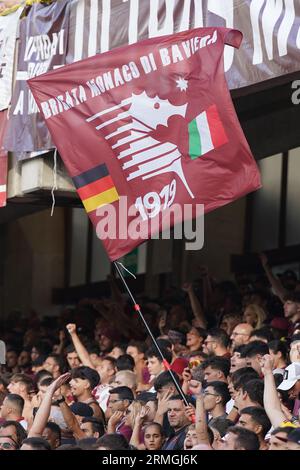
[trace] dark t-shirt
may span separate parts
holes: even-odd
[[[173,434],[173,435],[169,437],[165,443],[162,448],[162,450],[183,450],[184,446],[184,439],[185,441],[188,426],[185,426],[179,430],[174,433]]]

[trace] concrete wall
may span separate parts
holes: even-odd
[[[65,248],[64,235],[64,209],[56,207],[53,217],[50,217],[50,209],[24,217],[6,225],[4,236],[4,261],[2,258],[3,268],[2,290],[2,303],[0,300],[1,315],[6,314],[13,309],[18,309],[26,313],[32,308],[43,314],[56,313],[51,303],[51,296],[53,287],[64,287],[64,252]]]

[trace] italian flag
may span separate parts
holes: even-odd
[[[219,147],[228,142],[228,139],[219,116],[216,105],[212,105],[205,111],[200,114],[188,124],[189,136],[189,154],[191,159],[195,159],[206,154],[210,151]]]

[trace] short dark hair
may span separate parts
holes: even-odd
[[[104,356],[102,359],[103,362],[104,360],[110,362],[111,366],[114,368],[116,368],[116,359],[114,357],[107,355],[109,356]]]
[[[284,300],[285,301],[292,301],[290,302],[300,303],[300,292],[298,291],[291,291],[285,295]]]
[[[42,386],[47,386],[47,387],[55,380],[51,377],[46,377],[40,381],[39,385]]]
[[[161,338],[157,338],[157,341],[156,339],[158,346],[159,344],[159,347],[171,350],[172,348],[172,343],[169,339]]]
[[[236,437],[236,448],[238,447],[242,448],[246,450],[259,450],[260,445],[259,440],[256,434],[253,432],[240,426],[234,426],[229,428],[228,433],[233,433]]]
[[[43,369],[39,371],[35,374],[35,381],[37,385],[43,378],[48,377],[52,377],[52,374],[46,370],[44,369]]]
[[[126,439],[122,434],[113,433],[111,434],[106,434],[97,440],[96,443],[97,448],[101,446],[106,448],[109,450],[129,450],[129,444]]]
[[[10,382],[21,383],[23,383],[26,387],[26,389],[27,393],[28,393],[34,390],[34,383],[32,379],[29,375],[21,373],[16,373],[11,377]]]
[[[230,342],[230,338],[226,332],[223,329],[219,328],[213,328],[209,330],[207,334],[215,339],[219,344],[225,348],[226,348],[229,346]]]
[[[274,336],[271,330],[267,327],[262,327],[262,328],[251,331],[250,338],[255,336],[259,338],[261,338],[267,340],[267,342],[272,341],[274,338]]]
[[[242,359],[243,358],[251,358],[259,354],[263,356],[264,355],[269,353],[268,345],[265,343],[261,341],[253,341],[246,345],[244,349],[241,354]]]
[[[20,395],[11,393],[7,395],[6,399],[9,400],[18,410],[21,417],[22,413],[24,406],[24,400]]]
[[[249,381],[245,383],[241,383],[241,387],[240,387],[243,391],[247,393],[251,401],[257,403],[263,407],[264,384],[264,382],[263,381],[258,379],[254,379]]]
[[[175,395],[174,393],[168,400],[168,401],[172,401],[179,400],[183,402],[185,404],[181,395],[177,394]],[[186,398],[187,403],[195,405],[195,400],[190,396],[189,395],[185,395],[185,400]]]
[[[97,442],[97,438],[91,437],[87,438],[78,439],[77,444],[82,450],[96,450],[96,448],[95,446]]]
[[[64,373],[66,368],[66,364],[63,358],[58,354],[52,353],[47,355],[46,360],[49,358],[50,358],[54,359],[56,363],[59,367],[59,371],[62,373]]]
[[[270,341],[268,344],[269,351],[273,351],[275,354],[279,352],[281,353],[284,360],[286,360],[288,356],[288,346],[286,342],[281,340],[272,340],[274,341]]]
[[[105,433],[105,427],[103,421],[102,421],[95,417],[85,417],[84,419],[83,417],[82,423],[91,423],[93,432],[98,432],[99,434],[99,438],[103,436]]]
[[[206,359],[201,365],[202,369],[204,370],[208,367],[210,367],[215,370],[219,370],[223,372],[223,373],[226,378],[229,374],[230,368],[230,360],[224,357],[216,356]]]
[[[140,341],[132,340],[128,343],[127,348],[128,346],[135,347],[138,351],[140,353],[144,353],[144,356],[147,350],[147,347],[145,343]]]
[[[258,373],[253,368],[249,367],[245,368],[243,368],[239,369],[233,373],[231,378],[232,380],[233,386],[236,391],[240,389],[242,384],[244,384],[250,381],[251,380],[258,379],[260,378]],[[237,372],[240,372],[239,376],[238,373],[234,378],[234,376]],[[244,372],[243,371],[244,369],[250,369]]]
[[[271,423],[268,417],[268,416],[263,408],[252,406],[244,408],[240,411],[240,415],[245,414],[251,416],[252,420],[256,423],[262,427],[262,434],[264,438],[265,436],[271,428]]]
[[[60,446],[61,444],[61,430],[59,426],[54,422],[48,421],[45,427],[45,429],[49,429],[54,435],[55,433],[57,440],[58,438],[59,444]]]
[[[114,394],[118,395],[121,400],[126,400],[133,401],[134,399],[134,395],[132,391],[129,387],[125,386],[118,386],[120,387],[116,387],[110,390],[109,391],[109,395]]]
[[[146,358],[156,357],[162,364],[163,360],[158,352],[156,348],[152,347],[148,349],[146,353]],[[170,364],[172,360],[172,353],[170,350],[163,348],[161,348],[161,351],[166,361]]]
[[[216,394],[220,396],[222,400],[221,402],[224,407],[228,401],[229,401],[231,397],[228,389],[228,385],[224,382],[220,381],[213,381],[208,383],[207,383],[206,387],[213,387],[214,390]]]
[[[234,423],[230,420],[222,416],[218,416],[220,417],[214,418],[209,422],[209,427],[217,430],[222,438],[223,437],[224,437],[229,427],[234,426]]]
[[[77,352],[73,344],[68,345],[65,349],[65,351],[66,355],[70,353],[76,352],[77,354]]]
[[[47,440],[43,438],[37,437],[29,437],[31,438],[27,438],[23,441],[22,445],[24,444],[29,445],[32,449],[33,450],[51,450],[51,447]]]
[[[118,371],[129,370],[133,371],[135,366],[135,362],[132,356],[128,354],[124,354],[120,356],[119,357],[116,361],[116,368]]]
[[[164,371],[155,378],[153,385],[156,392],[157,392],[162,388],[165,386],[170,385],[174,383],[169,372],[170,371]],[[176,381],[180,386],[180,380],[178,374],[175,372],[173,372],[173,377],[174,375]]]
[[[0,429],[5,429],[11,426],[14,426],[16,433],[18,448],[21,447],[23,440],[27,438],[27,434],[23,427],[18,421],[8,420],[6,421],[0,425]]]
[[[295,430],[295,427],[291,426],[280,427],[280,426],[276,428],[271,432],[271,435],[275,435],[280,432],[286,433],[288,437],[288,435]]]

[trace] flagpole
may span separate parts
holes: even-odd
[[[177,391],[183,400],[185,405],[188,406],[189,404],[184,393],[183,392],[180,386],[177,382],[172,370],[171,371],[170,365],[166,359],[165,359],[161,350],[147,323],[143,315],[139,305],[137,304],[133,295],[120,269],[116,261],[114,265],[133,303],[135,311],[137,311],[148,333],[162,360],[165,367],[168,371],[175,386]]]

